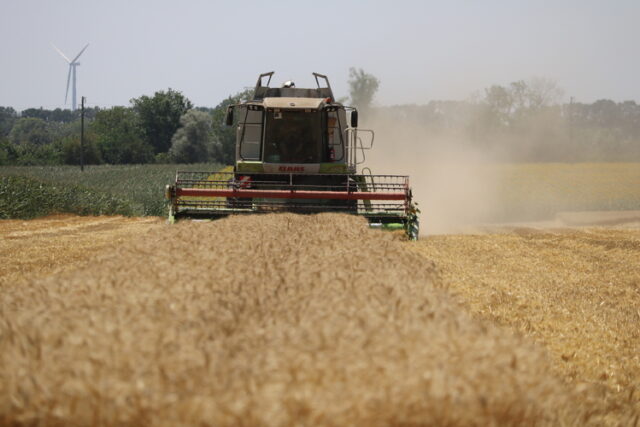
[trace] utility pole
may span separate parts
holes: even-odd
[[[85,98],[83,95],[81,98],[81,125],[80,148],[80,165],[81,171],[84,171],[84,127],[85,105]]]

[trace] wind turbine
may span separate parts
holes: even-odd
[[[53,48],[68,62],[69,66],[65,96],[65,104],[66,106],[68,96],[70,80],[73,78],[72,95],[72,111],[76,111],[76,67],[81,64],[77,61],[82,54],[89,45],[88,43],[76,56],[73,60],[69,60],[67,56],[59,49],[52,43]]]

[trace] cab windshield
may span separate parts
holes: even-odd
[[[310,111],[301,110],[283,111],[268,110],[267,114],[265,134],[264,157],[265,161],[271,163],[321,163],[323,155],[322,144],[321,114],[318,110]]]

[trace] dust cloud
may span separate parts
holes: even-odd
[[[495,214],[501,198],[499,192],[502,180],[500,170],[490,167],[502,158],[495,152],[484,151],[469,145],[464,136],[453,132],[435,133],[416,121],[406,120],[399,122],[375,113],[362,127],[372,129],[376,132],[372,150],[365,152],[366,162],[362,165],[370,168],[374,174],[396,174],[409,175],[414,197],[421,211],[421,234],[437,234],[463,231],[473,225],[497,220]]]
[[[421,235],[450,233],[481,232],[489,228],[521,226],[542,228],[576,226],[575,218],[588,212],[589,221],[579,220],[579,225],[626,224],[638,222],[640,207],[640,163],[628,160],[623,162],[606,160],[576,161],[563,160],[562,152],[576,150],[552,134],[546,139],[533,135],[537,132],[543,134],[544,120],[535,121],[536,126],[511,131],[508,135],[495,134],[479,138],[469,131],[470,123],[482,121],[482,117],[474,117],[471,121],[447,128],[438,129],[417,117],[408,117],[388,107],[372,110],[361,128],[373,129],[376,135],[372,149],[365,152],[365,161],[360,167],[369,167],[374,174],[390,174],[409,175],[414,197],[420,208]],[[362,131],[363,145],[368,146],[367,134]]]

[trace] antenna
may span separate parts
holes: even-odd
[[[67,83],[65,93],[65,104],[66,106],[68,95],[70,82],[73,80],[72,91],[72,111],[75,111],[77,103],[76,100],[76,68],[81,64],[77,61],[79,58],[89,45],[90,44],[85,45],[79,53],[71,60],[59,49],[52,43],[51,43],[53,47],[69,65],[69,70],[67,78]]]

